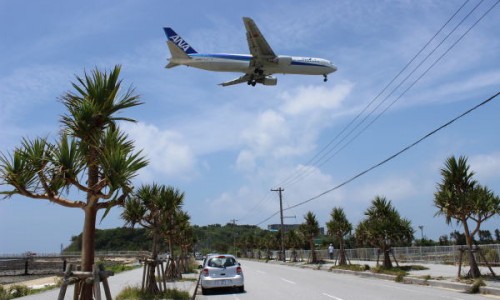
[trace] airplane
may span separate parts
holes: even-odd
[[[239,72],[245,74],[233,80],[218,84],[222,87],[243,83],[254,86],[258,83],[268,86],[273,86],[277,84],[277,78],[270,75],[274,74],[291,74],[314,75],[322,75],[326,83],[328,78],[327,75],[336,71],[337,67],[328,60],[320,58],[287,56],[285,55],[276,55],[266,40],[253,20],[247,17],[243,17],[243,21],[246,29],[246,35],[249,48],[251,54],[231,54],[223,53],[207,54],[199,53],[170,27],[165,27],[164,30],[167,37],[167,45],[171,54],[166,68],[172,68],[181,65],[188,66],[210,71],[225,72]]]

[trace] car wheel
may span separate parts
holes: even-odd
[[[207,295],[207,289],[206,289],[202,287],[201,289],[202,293],[202,295]]]
[[[239,288],[238,286],[238,291],[241,293],[245,292],[244,287],[245,286],[240,286]]]

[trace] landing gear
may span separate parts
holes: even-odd
[[[323,74],[324,80],[322,81],[327,82],[328,78],[327,79],[327,74]]]
[[[250,80],[246,83],[249,85],[255,86],[256,84],[256,80],[252,80],[254,79]]]

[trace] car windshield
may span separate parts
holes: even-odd
[[[236,263],[235,259],[232,257],[226,257],[223,256],[219,257],[214,257],[209,260],[208,265],[210,267],[215,267],[220,268],[234,266]]]

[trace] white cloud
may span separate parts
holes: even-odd
[[[253,127],[243,129],[241,136],[242,142],[258,154],[262,154],[272,152],[276,144],[280,144],[289,138],[289,129],[287,126],[285,118],[277,112],[271,110],[267,110],[259,115]]]
[[[194,168],[196,163],[196,159],[191,148],[185,141],[183,136],[178,132],[170,130],[161,130],[156,126],[143,123],[138,123],[134,124],[122,124],[125,130],[135,142],[135,145],[138,150],[143,149],[145,155],[150,161],[149,166],[142,171],[151,173],[141,174],[148,179],[154,178],[154,174],[159,174],[167,176],[189,177],[194,176],[195,172]]]
[[[282,108],[283,112],[289,115],[293,115],[308,114],[336,109],[340,108],[343,101],[349,94],[353,88],[353,84],[349,82],[343,82],[332,86],[334,87],[315,85],[317,86],[301,86],[290,92],[284,92],[281,96],[285,102]]]
[[[236,161],[236,165],[237,169],[243,171],[248,172],[253,171],[256,165],[255,157],[251,152],[247,150],[242,150],[239,154]]]
[[[487,181],[491,179],[496,179],[500,178],[500,152],[496,152],[488,154],[481,154],[472,156],[468,159],[471,169],[471,170],[475,172],[475,176],[479,179],[481,184],[481,180]]]

